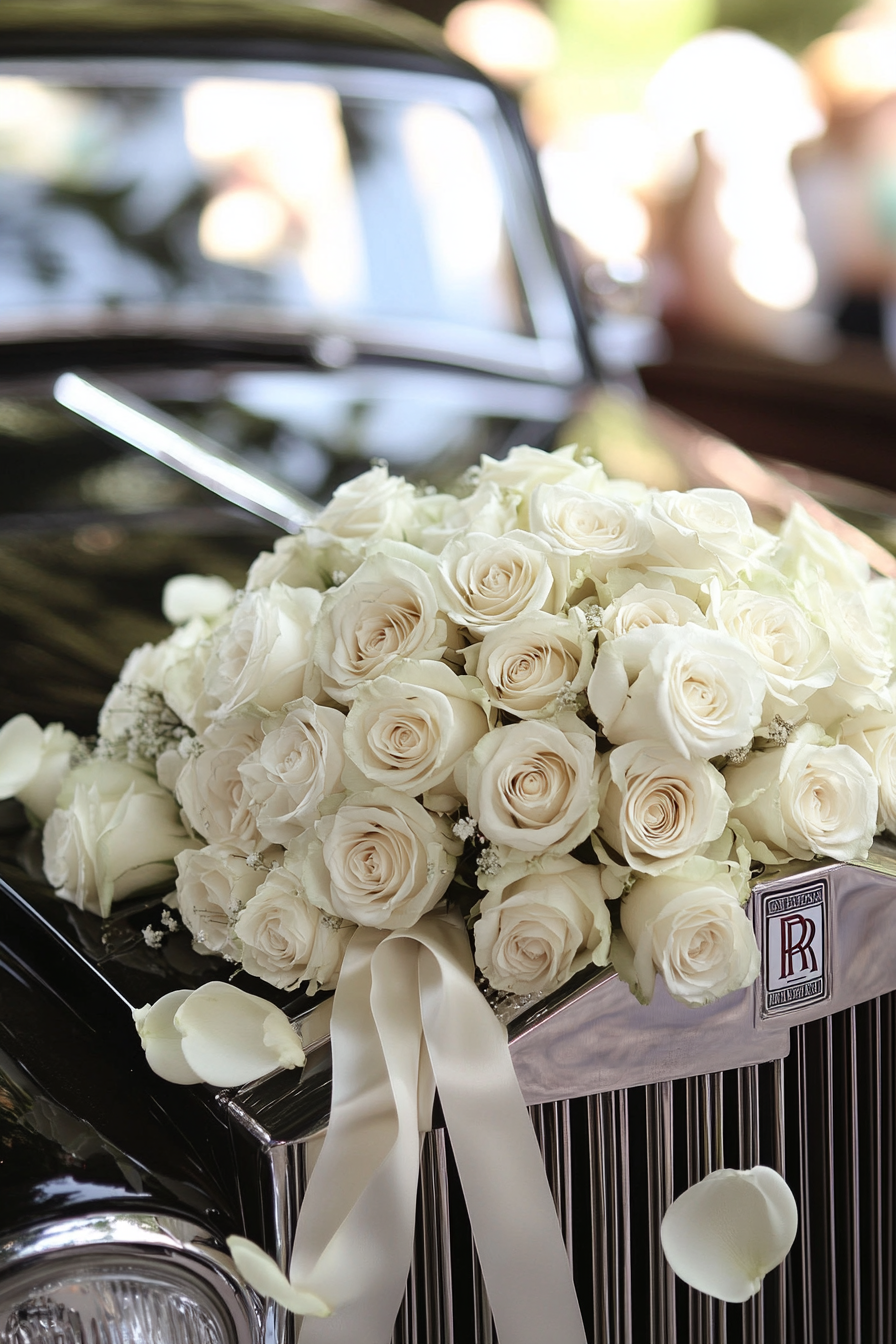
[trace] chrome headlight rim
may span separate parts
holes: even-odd
[[[57,1218],[5,1234],[0,1242],[0,1293],[10,1290],[20,1281],[24,1295],[43,1280],[49,1281],[88,1255],[99,1271],[116,1267],[151,1270],[163,1278],[167,1269],[172,1279],[197,1284],[200,1294],[210,1296],[232,1327],[235,1344],[257,1344],[262,1337],[263,1305],[260,1298],[242,1279],[219,1237],[205,1226],[177,1216],[151,1212],[96,1211],[67,1218]]]

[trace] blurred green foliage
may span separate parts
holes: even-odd
[[[811,41],[832,29],[844,15],[857,7],[854,0],[715,0],[715,25],[747,29],[794,54],[799,54]]]

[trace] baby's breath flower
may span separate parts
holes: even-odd
[[[468,816],[460,818],[453,826],[452,830],[455,836],[464,841],[471,839],[475,836],[477,829],[477,824],[473,818]]]
[[[142,934],[145,944],[152,949],[158,949],[161,945],[163,937],[163,931],[154,929],[150,924],[142,929]]]

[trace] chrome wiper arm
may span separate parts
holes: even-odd
[[[120,387],[95,377],[67,372],[59,376],[54,387],[54,397],[63,406],[126,443],[142,451],[236,505],[294,534],[311,522],[320,511],[319,505],[259,470],[247,468],[236,455],[214,441]]]

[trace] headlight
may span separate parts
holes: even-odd
[[[208,1232],[184,1221],[162,1217],[112,1214],[65,1220],[0,1242],[0,1344],[94,1344],[213,1344],[256,1344],[260,1334],[257,1298],[241,1284],[229,1256],[215,1249]]]

